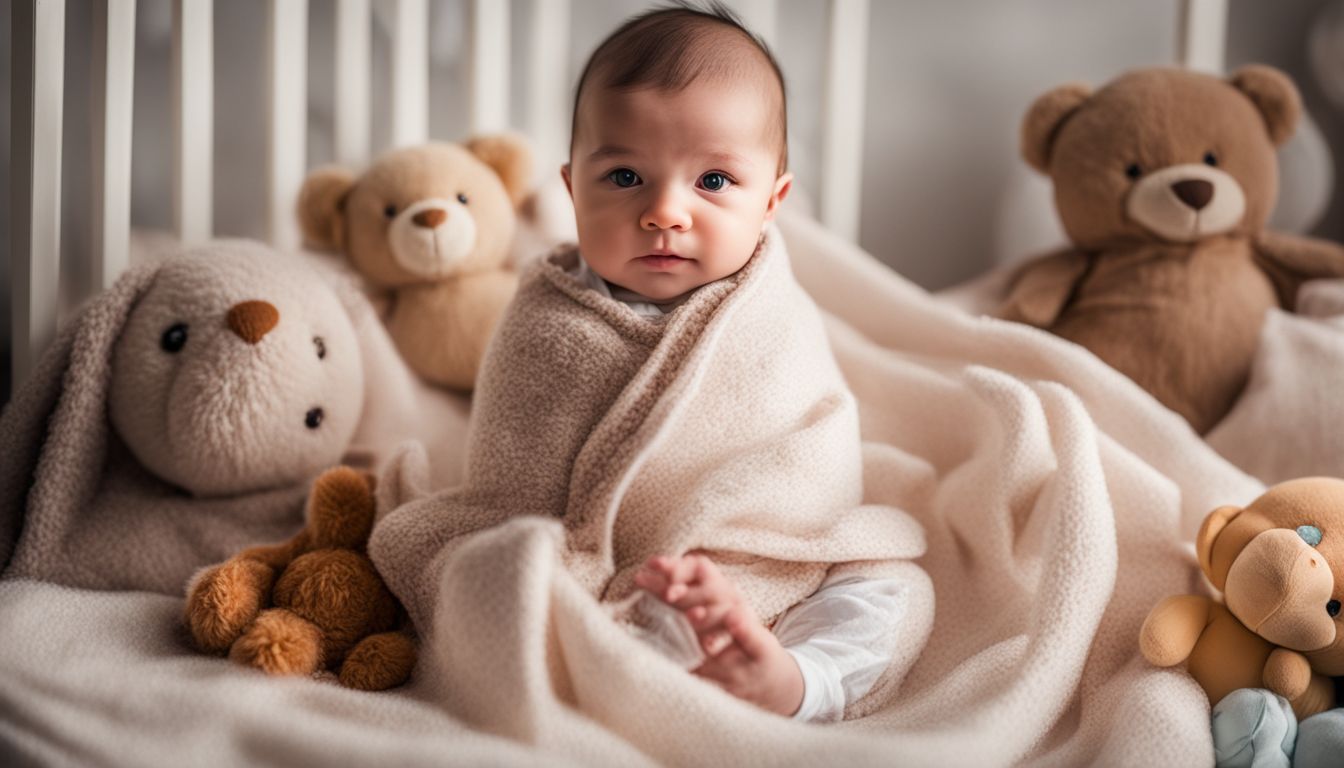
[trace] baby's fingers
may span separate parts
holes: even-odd
[[[728,613],[724,619],[724,625],[735,643],[750,660],[759,660],[771,650],[771,644],[774,639],[769,630],[751,614],[745,606],[739,606]]]

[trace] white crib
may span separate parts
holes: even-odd
[[[135,0],[94,0],[92,119],[88,126],[63,125],[65,0],[12,0],[10,268],[12,318],[8,390],[0,380],[0,394],[17,390],[57,331],[61,269],[80,271],[93,291],[110,285],[129,262]],[[543,163],[559,164],[566,150],[572,80],[568,44],[572,0],[527,0],[527,51],[513,56],[509,0],[470,0],[466,36],[470,50],[468,121],[473,132],[517,128],[531,136]],[[390,90],[391,145],[413,143],[429,139],[428,0],[318,0],[335,3],[336,96],[334,134],[335,161],[357,168],[371,155],[371,89]],[[811,184],[818,192],[818,217],[834,231],[855,240],[859,227],[870,0],[827,0],[819,169]],[[212,222],[214,46],[222,44],[213,28],[213,0],[172,0],[174,125],[172,198],[174,230],[183,242],[197,242],[219,234]],[[268,92],[265,204],[268,239],[278,247],[295,247],[300,241],[292,206],[305,172],[308,0],[270,0],[267,20]],[[85,259],[62,265],[59,260],[62,215],[61,204],[62,132],[90,130],[93,145],[89,215],[81,218],[92,245]],[[1177,56],[1185,65],[1211,71],[1222,71],[1228,0],[1181,0]],[[370,21],[375,1],[394,17],[390,76],[385,84],[371,81]],[[778,39],[779,0],[738,0],[732,4],[750,26],[770,42]],[[525,115],[510,115],[510,66],[526,62]]]

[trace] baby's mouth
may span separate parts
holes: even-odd
[[[648,267],[655,269],[667,269],[675,267],[679,264],[691,261],[691,259],[683,257],[671,252],[665,251],[656,251],[637,258],[637,261]]]

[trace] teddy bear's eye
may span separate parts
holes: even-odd
[[[1126,167],[1125,172],[1130,179],[1137,179],[1141,177],[1143,172],[1141,167],[1137,164],[1131,164]]]
[[[389,204],[384,209],[384,213],[386,217],[390,219],[395,217],[397,213],[396,206]]]
[[[170,353],[178,353],[184,346],[188,337],[188,325],[179,323],[171,326],[165,330],[161,337],[160,344],[162,349]]]
[[[1215,167],[1217,166],[1218,162],[1217,156],[1211,151],[1204,153],[1203,162],[1207,165]]]
[[[1332,600],[1327,603],[1326,609],[1328,614],[1332,617],[1334,617],[1338,615],[1341,609],[1341,603],[1337,600]]]
[[[313,342],[315,347],[318,359],[324,359],[326,355],[326,349],[323,337],[318,336],[313,338]]]
[[[308,429],[316,429],[321,425],[324,415],[323,408],[316,407],[309,410],[305,416],[305,424]]]
[[[1318,527],[1310,525],[1304,525],[1297,527],[1296,532],[1300,538],[1311,547],[1315,547],[1321,542],[1323,535]]]
[[[463,205],[468,205],[468,197],[463,193],[457,193],[457,200]]]

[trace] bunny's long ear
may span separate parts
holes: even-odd
[[[23,564],[58,556],[61,537],[76,523],[79,510],[93,498],[104,469],[109,432],[107,405],[113,349],[130,312],[152,284],[158,268],[155,264],[130,268],[112,287],[97,297],[62,328],[29,379],[17,391],[0,416],[0,567],[20,569]]]

